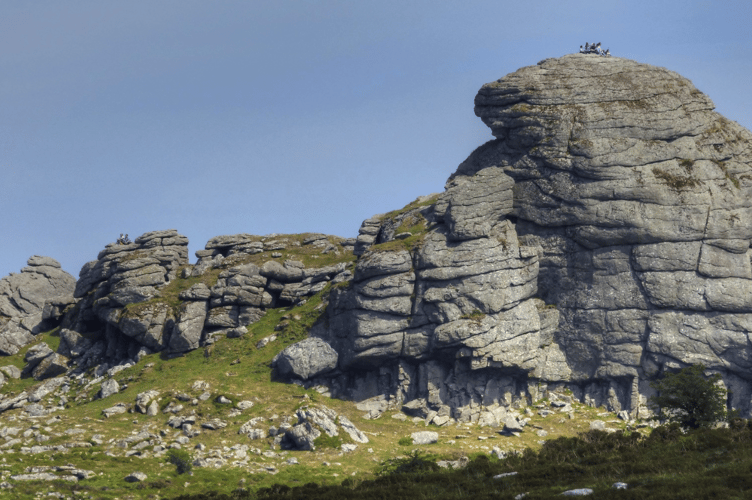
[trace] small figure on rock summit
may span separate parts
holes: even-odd
[[[584,49],[581,44],[579,53],[588,54],[595,54],[603,56],[610,56],[610,49],[606,49],[605,52],[601,47],[601,43],[593,44],[586,42]]]
[[[124,245],[130,244],[131,242],[127,233],[124,237],[123,234],[124,233],[120,233],[120,237],[117,240],[117,244]]]

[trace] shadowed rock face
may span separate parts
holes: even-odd
[[[543,389],[571,388],[577,398],[615,410],[642,411],[650,390],[648,381],[662,371],[700,362],[721,374],[732,393],[731,405],[750,414],[752,353],[748,337],[752,324],[752,273],[750,247],[752,236],[752,133],[714,112],[713,103],[686,79],[671,71],[627,60],[578,54],[543,61],[483,86],[475,99],[475,111],[497,138],[481,146],[461,164],[434,205],[418,210],[431,229],[413,249],[379,251],[387,228],[400,224],[392,218],[375,217],[364,222],[356,249],[361,255],[350,288],[333,292],[327,328],[315,332],[337,349],[342,376],[331,383],[343,395],[360,399],[384,394],[395,403],[422,399],[429,411],[448,412],[460,420],[479,419],[486,408],[537,397]]]
[[[46,325],[44,320],[59,316],[59,312],[51,312],[73,302],[73,292],[75,285],[75,278],[61,269],[60,264],[52,258],[39,256],[32,256],[20,273],[11,274],[0,280],[0,353],[8,355],[15,354],[20,348],[33,340],[34,335],[43,331]]]

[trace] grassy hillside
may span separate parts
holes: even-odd
[[[42,444],[71,442],[70,429],[83,429],[77,440],[93,443],[92,436],[100,433],[102,444],[46,455],[23,455],[18,444],[4,450],[0,463],[3,478],[26,471],[27,467],[69,464],[98,473],[95,477],[77,482],[13,481],[13,490],[0,489],[0,498],[31,498],[54,491],[70,498],[207,498],[214,494],[242,497],[241,492],[264,498],[512,498],[526,491],[529,498],[549,498],[571,488],[594,488],[596,498],[748,498],[752,493],[752,433],[744,424],[729,430],[706,431],[685,435],[675,429],[660,429],[643,439],[647,428],[626,430],[625,424],[600,409],[574,404],[574,419],[560,413],[543,418],[534,412],[525,432],[517,437],[502,436],[495,429],[466,425],[429,428],[440,433],[439,443],[419,446],[399,444],[400,439],[426,427],[423,423],[390,418],[390,412],[376,420],[366,420],[351,402],[328,399],[315,390],[273,381],[268,362],[282,347],[304,337],[308,327],[321,312],[321,295],[298,307],[272,310],[242,338],[221,340],[209,351],[201,349],[171,361],[152,355],[114,377],[127,388],[105,400],[90,400],[99,387],[79,387],[69,393],[67,407],[47,417],[23,419],[18,409],[0,414],[0,427],[15,426],[51,437]],[[185,405],[202,420],[218,417],[228,422],[228,426],[217,431],[204,430],[184,449],[194,455],[193,446],[200,443],[218,455],[228,454],[234,445],[247,444],[260,451],[246,465],[193,469],[193,475],[177,474],[175,467],[162,458],[120,457],[117,442],[144,429],[162,437],[166,443],[179,432],[165,425],[171,415],[160,414],[153,417],[131,412],[106,419],[100,411],[119,402],[132,404],[139,391],[159,390],[163,409],[181,393],[199,396],[191,387],[196,380],[208,382],[212,396],[195,406]],[[236,432],[240,425],[257,416],[266,418],[264,425],[276,424],[303,404],[319,402],[349,417],[372,441],[345,455],[338,446],[347,439],[321,442],[316,452],[274,450],[271,438],[252,441]],[[413,470],[427,458],[455,460],[466,455],[474,459],[466,469],[454,471]],[[234,401],[252,400],[255,406],[232,418],[230,406],[213,401],[221,394]],[[612,434],[594,431],[584,435],[592,420],[605,420],[608,426],[626,431]],[[23,378],[5,386],[6,393],[29,389],[34,382]],[[138,469],[149,476],[143,483],[125,483],[124,477]],[[511,453],[505,461],[487,457],[494,446]],[[258,350],[255,343],[275,332],[279,339]],[[610,486],[619,480],[631,486],[627,491],[613,491]],[[519,473],[500,480],[492,477],[507,472]],[[548,433],[545,442],[535,433],[541,429]],[[287,465],[289,458],[296,458],[299,464]],[[43,340],[54,341],[54,331]],[[401,465],[402,473],[392,472]]]
[[[345,478],[357,482],[373,478],[384,461],[418,450],[448,459],[488,454],[493,446],[509,451],[540,448],[540,437],[533,431],[545,429],[550,437],[569,436],[588,429],[591,419],[605,419],[613,427],[624,425],[612,415],[581,405],[575,405],[575,418],[570,420],[565,414],[543,418],[534,413],[528,430],[518,437],[502,437],[493,429],[467,425],[430,428],[439,432],[439,443],[415,447],[400,445],[399,440],[426,428],[424,423],[390,418],[393,412],[388,412],[376,420],[367,420],[352,402],[329,399],[313,388],[307,390],[297,385],[272,380],[270,361],[282,348],[305,337],[308,329],[323,311],[322,298],[325,290],[299,307],[272,309],[241,338],[220,340],[211,346],[168,361],[156,354],[144,358],[138,364],[119,373],[114,377],[124,389],[107,399],[94,399],[100,385],[73,385],[65,400],[46,398],[45,402],[59,405],[60,410],[45,417],[25,417],[21,410],[8,410],[0,415],[0,427],[17,427],[33,441],[41,434],[39,444],[54,445],[76,441],[90,443],[92,447],[71,449],[50,454],[23,455],[20,442],[1,450],[0,467],[2,479],[26,472],[28,467],[71,464],[98,473],[95,477],[77,482],[12,481],[13,489],[0,489],[0,498],[32,498],[39,492],[58,492],[71,498],[169,498],[184,494],[199,494],[215,491],[228,494],[240,487],[253,491],[278,483],[293,486],[314,482],[323,486],[340,484]],[[208,383],[212,397],[194,406],[185,402],[184,415],[194,411],[199,421],[220,418],[228,423],[227,427],[213,431],[205,429],[183,449],[194,455],[193,445],[201,444],[218,456],[228,455],[235,444],[246,444],[256,449],[247,464],[216,469],[194,468],[192,476],[180,475],[164,458],[125,456],[117,443],[144,430],[160,437],[166,447],[181,432],[165,425],[172,415],[162,413],[152,417],[137,413],[126,413],[105,418],[101,411],[122,402],[132,407],[137,394],[149,390],[160,391],[160,409],[180,402],[176,397],[182,392],[196,399],[202,391],[192,390],[193,383],[200,380]],[[252,440],[236,432],[242,424],[255,417],[264,417],[263,427],[277,425],[301,406],[310,403],[321,403],[350,418],[372,441],[344,456],[338,446],[347,439],[322,444],[315,452],[274,450],[271,438]],[[11,381],[2,389],[7,396],[30,390],[39,383],[29,377]],[[234,401],[251,400],[255,406],[232,417],[232,406],[214,402],[220,394]],[[137,470],[148,474],[148,480],[136,484],[124,482],[124,477]],[[54,348],[58,340],[54,331],[41,335],[39,341],[45,341]],[[3,361],[21,367],[25,350]],[[274,333],[278,339],[257,350],[255,344]],[[297,458],[298,465],[287,465],[289,458]]]

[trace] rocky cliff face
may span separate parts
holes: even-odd
[[[51,326],[62,314],[63,309],[73,302],[73,293],[75,286],[75,278],[63,270],[58,262],[48,257],[32,256],[20,273],[7,276],[0,280],[0,353],[7,355],[15,354],[23,346],[29,343],[36,334]]]
[[[721,375],[732,396],[729,404],[749,416],[751,403],[749,332],[752,326],[752,272],[750,265],[752,182],[751,133],[713,111],[713,103],[687,80],[670,71],[627,60],[579,54],[544,61],[483,86],[475,99],[475,111],[497,138],[481,146],[460,165],[439,197],[363,223],[355,249],[360,255],[350,287],[334,290],[326,322],[311,333],[327,341],[339,354],[338,370],[325,375],[336,394],[361,400],[369,397],[372,410],[405,404],[405,409],[432,419],[491,420],[502,418],[498,409],[541,397],[547,390],[568,389],[580,400],[635,414],[644,412],[650,379],[664,371],[699,362]]]

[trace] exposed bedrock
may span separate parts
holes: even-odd
[[[12,273],[0,280],[0,353],[7,355],[15,354],[23,346],[33,341],[35,335],[53,327],[58,323],[65,308],[74,303],[73,294],[75,286],[75,278],[61,269],[60,264],[52,258],[40,256],[32,256],[20,273]]]
[[[172,307],[163,302],[155,300],[160,294],[161,289],[175,279],[180,268],[188,264],[188,239],[174,230],[146,232],[129,244],[110,243],[100,252],[96,261],[91,261],[82,267],[76,287],[75,296],[80,299],[75,309],[68,314],[64,322],[65,327],[90,341],[97,356],[85,356],[77,360],[84,368],[104,360],[115,363],[128,358],[137,356],[139,352],[154,352],[163,350],[168,346],[177,318]]]
[[[341,253],[351,251],[355,241],[320,234],[255,236],[242,234],[212,238],[197,254],[199,260],[195,266],[189,265],[187,257],[188,239],[173,230],[147,232],[130,244],[108,244],[97,259],[84,265],[76,284],[71,276],[67,300],[56,298],[43,302],[27,277],[19,292],[44,308],[45,316],[55,317],[55,311],[68,304],[64,314],[59,312],[62,341],[57,353],[45,353],[55,369],[35,370],[34,376],[43,378],[61,367],[80,370],[99,365],[123,365],[152,352],[164,352],[168,355],[178,355],[212,343],[217,335],[240,336],[246,332],[246,326],[264,316],[266,308],[298,304],[322,290],[330,282],[346,281],[353,275],[347,268],[347,256]],[[331,252],[341,257],[342,262],[312,268],[290,258],[278,263],[272,255],[254,256],[263,251],[285,250],[288,246],[314,261]],[[35,256],[24,273],[50,273],[48,263]]]
[[[350,287],[333,291],[327,325],[312,332],[327,341],[339,354],[339,371],[329,374],[334,393],[359,399],[372,397],[429,414],[434,410],[462,420],[481,418],[485,406],[523,404],[551,389],[570,389],[579,399],[636,415],[645,412],[650,380],[666,371],[702,361],[710,372],[720,372],[730,393],[729,404],[749,417],[752,409],[752,348],[749,337],[752,324],[752,274],[750,244],[752,237],[752,133],[716,113],[710,99],[675,72],[623,59],[577,54],[543,61],[483,86],[475,98],[475,111],[497,138],[476,149],[448,180],[445,192],[429,204],[364,221],[355,249],[360,256]],[[425,220],[425,234],[400,247],[395,232],[418,214]]]

